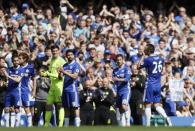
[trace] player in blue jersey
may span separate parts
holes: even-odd
[[[31,93],[34,96],[35,95],[36,87],[34,83],[34,74],[35,76],[34,66],[29,64],[28,62],[29,58],[28,54],[27,54],[24,52],[23,52],[19,54],[20,66],[21,64],[22,72],[22,77],[20,86],[21,90],[21,99],[22,105],[24,108],[25,112],[27,116],[28,125],[27,125],[28,127],[32,126],[32,115],[30,111],[30,100],[29,100]],[[30,83],[32,79],[33,83],[32,87],[30,84]],[[29,89],[32,88],[32,91]]]
[[[64,64],[63,68],[59,68],[59,71],[61,75],[61,77],[64,77],[64,83],[62,97],[62,103],[65,110],[65,126],[67,126],[69,125],[70,111],[73,111],[75,116],[75,126],[78,127],[80,126],[80,117],[79,108],[80,104],[79,103],[78,86],[79,86],[78,79],[78,78],[80,70],[80,66],[79,65],[76,61],[74,57],[74,53],[73,50],[67,50],[66,52],[66,56],[68,60],[68,63]]]
[[[155,48],[152,44],[148,44],[146,47],[145,51],[144,51],[147,56],[147,57],[144,58],[144,56],[142,57],[140,62],[139,65],[140,68],[145,68],[147,73],[147,79],[145,87],[145,92],[144,96],[145,108],[146,126],[150,126],[151,114],[151,107],[153,103],[157,112],[163,116],[167,121],[170,127],[172,125],[170,120],[167,116],[161,104],[161,77],[162,69],[164,64],[164,60],[159,56],[154,55]]]
[[[116,67],[113,71],[113,79],[115,88],[117,93],[117,97],[116,104],[119,115],[118,121],[120,126],[130,126],[130,110],[129,106],[130,90],[130,82],[129,84],[131,72],[129,68],[126,64],[125,66],[123,55],[122,54],[118,54],[116,57],[117,69]]]
[[[5,122],[6,127],[9,127],[11,125],[11,128],[12,127],[16,126],[17,127],[19,126],[20,116],[19,112],[20,113],[19,109],[20,105],[20,89],[19,84],[21,80],[21,71],[22,71],[19,65],[19,58],[17,54],[16,54],[12,56],[12,59],[13,67],[8,68],[7,71],[5,69],[4,72],[5,75],[8,79],[8,86],[5,97]],[[11,117],[8,115],[11,114]],[[10,107],[14,107],[14,109],[12,108]],[[11,124],[10,124],[9,122],[11,122]]]

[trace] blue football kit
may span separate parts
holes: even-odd
[[[124,64],[121,68],[118,67],[113,70],[113,77],[115,77],[125,79],[125,81],[121,82],[117,81],[114,83],[114,87],[117,93],[117,97],[116,104],[118,106],[122,106],[120,105],[124,104],[128,105],[130,96],[130,85],[129,81],[130,81],[131,72],[129,68],[129,67]]]
[[[20,92],[21,94],[20,90],[21,92],[20,87],[20,83],[17,82],[13,80],[9,79],[8,82],[8,87],[6,91],[5,100],[5,107],[12,107],[10,106],[19,107],[20,105],[20,97],[21,99]],[[22,68],[18,66],[17,68],[11,67],[7,69],[8,75],[12,77],[20,77],[22,72]]]
[[[141,66],[141,68],[145,68],[147,72],[147,78],[144,97],[144,101],[147,102],[152,103],[150,102],[159,103],[161,100],[161,77],[162,69],[164,64],[164,60],[159,56],[150,56],[144,59],[144,62]]]
[[[78,89],[79,85],[78,78],[74,79],[67,75],[64,75],[64,84],[63,88],[62,101],[63,107],[67,108],[74,107],[78,107],[80,106],[79,101]],[[80,70],[80,67],[78,63],[74,60],[70,63],[66,63],[63,67],[64,70],[67,71],[72,74],[77,73],[79,74]]]
[[[35,76],[35,72],[34,67],[33,65],[28,64],[24,66],[22,66],[22,78],[20,87],[21,89],[21,101],[23,106],[25,107],[29,107],[30,105],[30,96],[31,91],[30,87],[31,89],[30,81],[31,83],[31,78]]]

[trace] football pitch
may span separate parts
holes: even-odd
[[[194,131],[195,129],[194,127],[148,127],[138,126],[134,126],[127,128],[120,127],[114,126],[90,126],[92,127],[88,126],[89,127],[85,126],[83,126],[78,128],[74,127],[70,127],[64,128],[66,127],[60,128],[46,128],[42,127],[38,128],[39,127],[25,128],[0,128],[0,131]]]

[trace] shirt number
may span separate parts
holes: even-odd
[[[152,73],[156,74],[157,73],[161,73],[162,71],[162,61],[158,61],[160,62],[153,62],[154,67],[155,66],[152,72]]]

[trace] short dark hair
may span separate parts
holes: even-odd
[[[85,54],[81,51],[80,51],[76,54],[78,55],[82,54],[83,55]]]
[[[17,50],[12,50],[11,53],[12,51],[12,56],[17,55],[18,56],[19,55]]]
[[[21,56],[22,56],[23,60],[24,58],[27,63],[29,60],[29,56],[26,52],[22,52],[18,55]]]
[[[51,46],[51,50],[58,49],[59,50],[60,49],[58,45],[55,44]]]
[[[45,51],[47,50],[51,50],[51,47],[50,46],[46,46]]]
[[[149,54],[150,54],[154,53],[155,49],[154,45],[150,44],[147,45],[147,50]]]
[[[72,53],[74,54],[74,50],[73,49],[69,49],[66,51],[66,55],[71,52]]]
[[[117,53],[116,58],[120,57],[124,58],[123,54],[118,54]]]
[[[14,59],[19,57],[19,55],[18,54],[14,54],[14,56],[13,54],[11,60],[12,58],[12,63]]]

